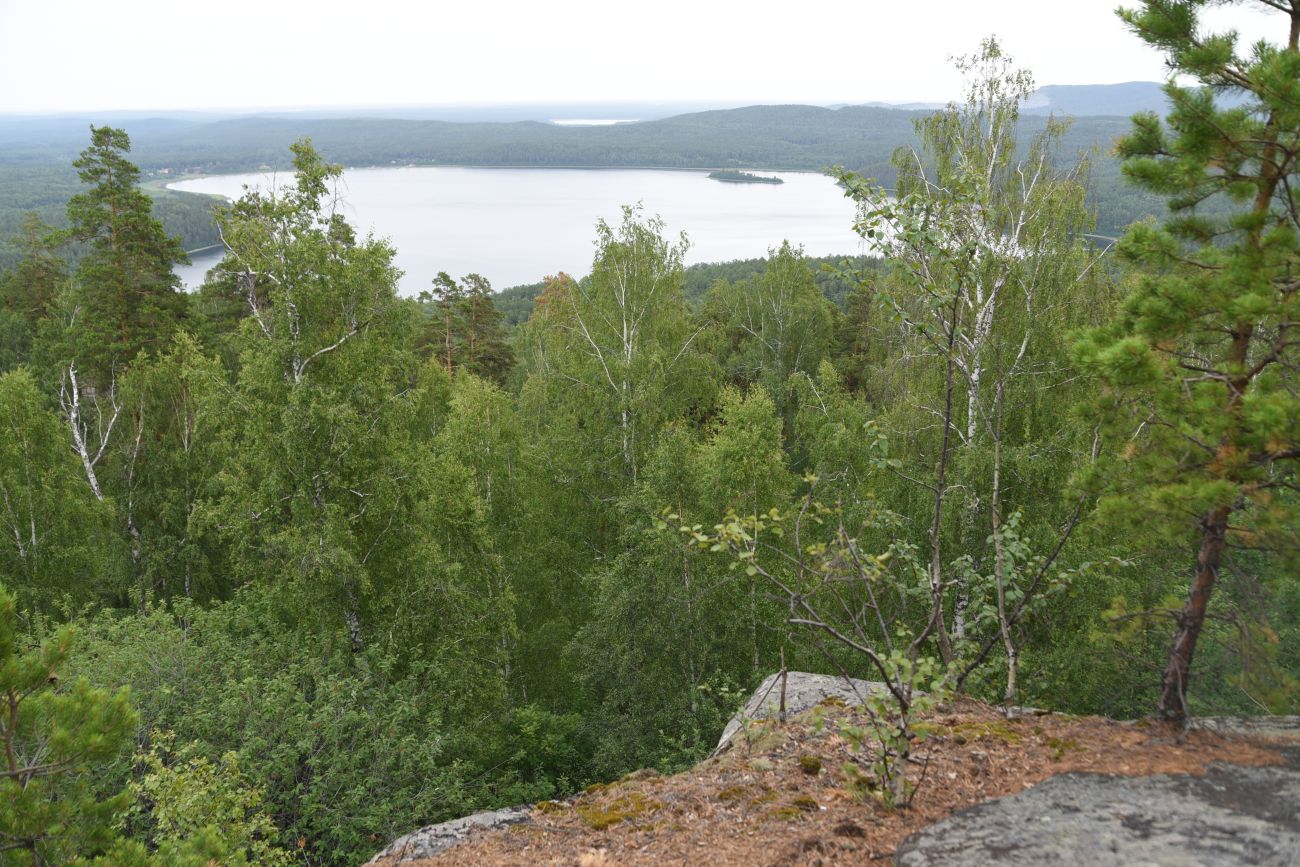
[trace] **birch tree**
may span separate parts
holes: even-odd
[[[700,331],[689,321],[683,296],[683,258],[689,245],[684,235],[673,241],[664,237],[664,223],[658,218],[643,219],[636,208],[624,207],[622,222],[614,228],[602,220],[597,225],[597,252],[590,277],[582,281],[554,280],[541,300],[542,313],[535,326],[543,333],[533,358],[541,375],[555,378],[589,407],[597,408],[599,423],[609,434],[614,446],[609,474],[616,485],[635,484],[645,452],[652,444],[656,428],[699,393],[690,376],[699,361],[693,348]]]
[[[813,374],[829,354],[832,337],[834,309],[818,287],[801,249],[786,243],[769,251],[767,267],[761,275],[736,283],[720,283],[712,288],[705,305],[706,315],[715,320],[722,331],[722,343],[718,352],[720,362],[727,373],[740,383],[762,383],[775,398],[780,410],[787,406],[788,378],[795,373]]]
[[[137,600],[182,596],[202,599],[220,597],[232,589],[221,567],[222,555],[213,534],[202,529],[199,518],[207,500],[215,494],[216,478],[229,459],[231,419],[224,405],[230,389],[219,362],[204,355],[194,338],[181,332],[168,352],[139,358],[125,376],[121,389],[122,429],[111,452],[112,477],[118,494],[116,506],[127,543]]]
[[[227,397],[232,456],[205,520],[227,544],[236,579],[266,587],[292,615],[360,652],[378,630],[399,630],[428,662],[482,673],[463,679],[466,690],[500,682],[502,631],[510,627],[511,606],[491,591],[499,570],[470,473],[456,462],[439,460],[419,431],[420,410],[429,403],[413,355],[419,312],[397,298],[392,246],[382,240],[357,238],[342,216],[334,185],[342,170],[325,162],[307,141],[294,145],[296,175],[292,186],[267,192],[251,191],[219,219],[228,250],[224,266],[239,283],[250,313],[241,324],[244,342],[239,379]]]
[[[76,452],[94,495],[102,501],[107,496],[97,468],[110,444],[121,410],[118,381],[139,352],[165,347],[185,317],[186,299],[172,270],[175,264],[188,261],[177,238],[168,236],[152,214],[151,199],[138,188],[139,169],[125,157],[131,141],[123,129],[91,126],[91,143],[73,164],[87,189],[71,198],[66,208],[70,227],[58,237],[87,245],[87,252],[78,265],[68,297],[60,299],[53,350],[60,372],[59,402]]]
[[[0,581],[14,590],[24,605],[49,611],[63,593],[83,602],[112,597],[119,589],[120,547],[112,533],[112,505],[97,501],[86,485],[77,458],[68,451],[60,418],[50,410],[33,377],[24,368],[0,375]]]
[[[933,632],[945,663],[957,656],[952,642],[967,640],[967,610],[971,600],[958,569],[949,567],[944,538],[955,535],[967,551],[981,549],[989,480],[970,476],[969,468],[1000,429],[995,417],[996,395],[1013,388],[1023,393],[1069,380],[1069,371],[1055,345],[1058,333],[1093,305],[1086,301],[1100,254],[1085,249],[1082,235],[1090,223],[1083,205],[1086,160],[1063,161],[1057,150],[1067,124],[1053,117],[1025,148],[1016,141],[1020,107],[1034,87],[1030,73],[1016,69],[994,40],[988,39],[977,54],[956,61],[968,81],[965,101],[916,122],[922,147],[899,149],[894,158],[900,180],[893,193],[845,171],[839,177],[861,210],[857,230],[891,260],[893,276],[876,284],[874,300],[887,313],[906,379],[900,392],[911,409],[909,437],[927,444],[929,462],[905,478],[925,490],[931,502],[927,536]]]

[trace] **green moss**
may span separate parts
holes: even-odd
[[[609,784],[603,783],[595,783],[588,786],[584,791],[587,794],[596,794],[604,791],[609,788]]]
[[[748,791],[748,787],[741,785],[735,785],[723,789],[716,794],[717,799],[724,802],[737,801],[744,798]]]
[[[799,757],[798,762],[801,770],[806,774],[815,776],[821,772],[822,764],[820,757],[813,755],[805,755]]]
[[[816,800],[810,796],[806,795],[799,795],[792,799],[790,805],[804,812],[816,812],[821,808]]]
[[[765,819],[795,820],[802,816],[804,811],[795,806],[782,806],[771,810],[764,814]]]
[[[1060,738],[1050,737],[1046,739],[1046,743],[1053,751],[1053,761],[1060,761],[1068,752],[1082,749],[1074,738]]]
[[[775,766],[772,761],[764,758],[755,758],[749,762],[750,768],[756,771],[765,772],[773,770]]]
[[[775,746],[782,741],[784,735],[778,723],[772,719],[765,719],[754,722],[746,727],[743,732],[747,751],[751,753],[767,750]]]
[[[642,793],[633,791],[617,797],[605,803],[596,803],[580,804],[576,809],[586,825],[595,830],[603,830],[624,821],[655,813],[664,807],[663,802],[648,797]]]
[[[545,814],[553,814],[563,812],[568,809],[568,806],[562,803],[550,800],[546,800],[538,802],[534,806],[535,811]]]
[[[776,791],[766,788],[760,794],[750,800],[750,806],[759,806],[776,800],[780,796]]]
[[[987,737],[999,739],[1009,744],[1018,744],[1022,739],[1022,733],[1014,730],[1007,721],[993,721],[991,722],[975,722],[961,723],[950,728],[949,732],[959,744],[966,742],[958,738],[966,738],[976,740]]]

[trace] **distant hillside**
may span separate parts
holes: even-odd
[[[1139,112],[1153,111],[1163,115],[1168,106],[1162,84],[1155,82],[1127,82],[1107,85],[1047,85],[1036,90],[1024,107],[1025,113],[1040,114],[1063,114],[1075,117],[1106,115],[1127,117]]]
[[[1052,113],[1068,115],[1072,117],[1107,116],[1128,116],[1141,111],[1165,112],[1167,105],[1162,83],[1138,81],[1113,84],[1079,85],[1046,85],[1034,91],[1023,109],[1026,114],[1046,115]],[[862,106],[903,110],[934,110],[944,107],[944,102],[886,103],[882,102],[867,102]]]
[[[639,167],[816,171],[839,164],[891,186],[895,180],[891,157],[897,147],[915,143],[914,123],[928,112],[866,106],[831,108],[802,105],[778,105],[695,112],[656,120],[609,126],[563,126],[535,121],[474,123],[413,119],[282,116],[214,117],[197,114],[163,117],[106,117],[99,122],[121,123],[133,137],[132,160],[157,178],[181,172],[219,173],[290,168],[289,144],[308,135],[327,158],[349,166],[424,165]],[[1131,221],[1160,212],[1160,202],[1124,186],[1112,152],[1114,139],[1129,129],[1128,112],[1159,94],[1154,83],[1123,85],[1042,88],[1039,108],[1078,114],[1063,143],[1061,158],[1073,161],[1079,153],[1094,153],[1090,200],[1098,214],[1098,233],[1112,237]],[[0,117],[0,267],[13,257],[3,250],[25,211],[35,210],[52,223],[61,223],[64,203],[78,185],[70,164],[87,141],[89,117]],[[212,241],[202,225],[207,203],[187,207],[177,202],[168,205],[181,224],[167,226],[196,248]],[[1022,119],[1022,142],[1042,127],[1044,118],[1030,113]],[[1095,114],[1098,109],[1111,106],[1117,114]]]

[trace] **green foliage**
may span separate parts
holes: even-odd
[[[112,512],[108,505],[96,501],[86,483],[80,466],[67,445],[67,436],[58,417],[46,408],[46,399],[26,368],[0,374],[0,528],[0,582],[11,587],[24,606],[50,612],[68,598],[78,605],[120,593],[121,543],[112,530]]]
[[[700,550],[731,555],[730,568],[764,583],[786,606],[785,623],[808,631],[813,641],[826,640],[825,655],[843,660],[845,672],[867,672],[882,683],[883,691],[866,696],[867,727],[843,725],[840,733],[863,755],[872,776],[863,779],[852,764],[844,770],[852,787],[875,792],[888,806],[907,807],[917,791],[908,769],[912,743],[922,735],[915,722],[953,692],[956,671],[921,650],[936,625],[936,618],[910,610],[909,597],[923,607],[927,601],[925,568],[914,547],[896,541],[878,553],[870,553],[846,529],[840,513],[807,497],[799,505],[741,517],[732,511],[708,533],[698,525],[676,526],[689,545]],[[864,534],[897,528],[898,516],[880,509],[862,529]],[[659,526],[680,525],[680,516],[669,513]]]
[[[463,369],[478,376],[503,385],[514,363],[514,353],[505,331],[502,314],[495,304],[490,284],[479,274],[469,274],[458,284],[444,272],[433,279],[434,291],[421,293],[420,299],[430,311],[428,349],[443,362],[448,370]]]
[[[1295,550],[1294,210],[1279,179],[1261,212],[1262,166],[1294,156],[1294,51],[1260,49],[1246,79],[1215,83],[1257,94],[1222,110],[1207,91],[1173,91],[1170,122],[1141,117],[1125,147],[1131,175],[1145,186],[1128,213],[1167,195],[1181,217],[1133,230],[1116,263],[1081,242],[1089,226],[1079,148],[1119,121],[1067,124],[1018,116],[1029,82],[990,40],[962,64],[972,83],[965,101],[934,114],[794,108],[750,109],[591,131],[502,124],[495,143],[421,123],[419,158],[456,152],[516,164],[525,145],[539,164],[578,155],[596,165],[660,154],[714,168],[843,160],[896,189],[841,175],[881,259],[812,260],[785,242],[765,259],[684,267],[686,244],[636,208],[598,226],[591,275],[492,293],[482,278],[441,276],[424,302],[397,297],[393,247],[348,226],[337,191],[342,172],[305,140],[293,145],[293,183],[243,197],[219,215],[230,255],[197,294],[173,299],[175,247],[151,212],[120,130],[95,129],[63,233],[30,220],[0,279],[0,572],[23,606],[25,633],[0,646],[0,679],[61,669],[74,689],[31,679],[20,725],[81,713],[64,739],[84,757],[28,786],[36,800],[0,812],[62,864],[359,863],[400,833],[478,809],[563,796],[647,765],[675,771],[702,758],[749,689],[777,668],[846,672],[885,684],[844,737],[854,746],[848,778],[861,792],[904,807],[916,793],[911,752],[926,714],[953,689],[1065,710],[1133,716],[1150,703],[1148,666],[1168,649],[1167,620],[1182,616],[1172,587],[1205,510],[1232,506],[1222,584],[1198,659],[1203,706],[1289,710],[1300,678],[1300,592],[1284,551]],[[278,162],[287,127],[273,119],[248,124],[256,141],[223,157],[224,127],[190,153],[193,160]],[[1227,62],[1222,39],[1184,52],[1185,33],[1147,16],[1130,20],[1193,70]],[[333,158],[360,161],[354,125],[303,121],[330,141]],[[607,825],[657,808],[612,800],[589,818]],[[377,121],[404,162],[416,157],[404,124]],[[133,724],[123,687],[138,705],[137,762],[120,749]],[[1118,169],[1099,155],[1089,183],[1110,190]],[[1111,325],[1113,284],[1125,279],[1132,297]],[[177,156],[154,143],[134,151],[146,166]],[[29,190],[20,201],[49,220],[53,200]],[[1245,363],[1231,354],[1242,322],[1250,323]],[[781,819],[817,805],[800,799],[771,809]],[[0,195],[0,227],[21,202]],[[1073,357],[1060,337],[1084,327]],[[1170,1],[1177,18],[1202,4]],[[57,626],[75,620],[78,644]]]
[[[138,189],[139,170],[124,156],[131,149],[128,135],[121,129],[91,126],[91,144],[74,163],[82,182],[90,188],[70,198],[67,209],[69,227],[64,236],[88,245],[76,271],[77,317],[68,325],[71,356],[91,383],[107,389],[117,368],[129,364],[138,352],[163,347],[184,317],[185,299],[172,272],[173,265],[187,260],[178,240],[168,236],[151,212],[151,199]]]
[[[857,270],[868,271],[881,269],[883,263],[879,258],[864,256],[840,256],[810,257],[804,256],[803,261],[813,272],[813,278],[823,295],[837,307],[843,308],[860,281],[854,274]],[[711,263],[697,263],[687,266],[684,273],[683,293],[688,305],[697,309],[717,281],[736,283],[762,274],[768,266],[769,258],[763,258]],[[535,300],[548,284],[544,282],[506,288],[495,294],[494,303],[501,311],[506,325],[513,326],[526,322],[532,314]]]
[[[292,855],[269,842],[277,836],[276,826],[264,810],[262,792],[249,783],[240,769],[237,754],[229,751],[215,763],[195,753],[193,746],[176,751],[174,734],[155,731],[150,734],[151,748],[136,756],[141,776],[129,786],[136,799],[131,824],[143,822],[151,829],[148,838],[154,849],[161,850],[182,845],[200,835],[220,837],[226,862],[276,866],[293,864]]]
[[[568,794],[557,778],[547,787],[547,767],[508,765],[512,752],[493,684],[475,682],[464,665],[442,656],[413,653],[409,630],[396,629],[356,653],[347,648],[347,636],[287,625],[264,595],[246,590],[233,602],[205,607],[177,599],[171,611],[153,607],[140,614],[103,614],[81,624],[78,652],[70,668],[94,682],[129,685],[140,712],[140,737],[155,728],[173,732],[178,743],[187,744],[185,761],[204,759],[216,769],[231,751],[248,786],[262,790],[262,809],[281,829],[276,845],[293,851],[301,839],[312,862],[353,863],[369,857],[387,841],[420,825],[507,803],[507,799],[532,790]],[[122,761],[104,786],[125,787],[132,768]],[[554,751],[564,727],[533,736]],[[557,760],[544,754],[528,759],[535,763]]]
[[[1072,568],[1052,570],[1046,554],[1037,549],[1024,530],[1024,515],[1018,510],[1006,517],[999,529],[1003,554],[1002,581],[1004,606],[1020,607],[1026,620],[1036,619],[1049,611],[1059,600],[1068,595],[1075,584],[1099,578],[1097,567],[1086,562]],[[973,635],[987,635],[997,631],[999,575],[981,573],[975,560],[968,555],[954,561],[953,568],[968,595],[966,611],[967,627]]]
[[[119,490],[120,514],[129,543],[134,598],[168,598],[178,594],[201,599],[225,596],[232,590],[223,574],[225,564],[214,532],[203,526],[202,516],[206,500],[218,494],[217,475],[230,461],[223,427],[228,387],[220,363],[206,357],[194,339],[182,331],[168,352],[140,356],[121,380],[121,401],[126,409],[119,435],[112,443],[110,473]]]
[[[6,272],[0,282],[0,306],[21,316],[32,327],[46,315],[55,296],[67,278],[67,266],[57,255],[57,248],[51,239],[51,229],[34,213],[27,213],[23,219],[21,241],[22,257],[11,271]]]
[[[1261,43],[1241,53],[1234,33],[1208,34],[1200,25],[1203,1],[1181,2],[1151,2],[1119,14],[1140,38],[1166,53],[1171,69],[1200,80],[1201,87],[1166,86],[1173,109],[1163,123],[1153,115],[1140,115],[1119,147],[1127,175],[1138,185],[1168,198],[1173,215],[1164,225],[1138,224],[1125,237],[1118,252],[1134,271],[1122,310],[1109,326],[1081,334],[1075,348],[1080,362],[1107,387],[1093,410],[1112,437],[1125,443],[1101,475],[1108,488],[1101,515],[1128,523],[1136,519],[1164,545],[1198,550],[1187,605],[1177,614],[1175,637],[1163,678],[1160,713],[1178,720],[1186,716],[1191,661],[1220,570],[1251,587],[1284,592],[1295,569],[1300,515],[1295,495],[1296,459],[1300,454],[1300,406],[1295,397],[1300,358],[1289,334],[1297,312],[1296,272],[1300,265],[1300,233],[1291,178],[1300,168],[1300,50],[1295,41],[1300,10],[1292,10],[1287,45]],[[1245,102],[1224,107],[1214,91],[1227,89]]]
[[[114,822],[130,801],[129,792],[106,793],[96,789],[92,772],[124,750],[136,720],[127,689],[112,691],[93,687],[82,677],[67,686],[58,685],[74,645],[72,630],[65,627],[35,648],[22,648],[14,599],[0,586],[0,745],[3,749],[3,763],[0,767],[0,861],[20,865],[67,863],[102,852],[115,843]]]
[[[950,673],[931,657],[909,658],[897,650],[883,661],[888,683],[902,685],[911,699],[907,704],[900,701],[889,691],[869,693],[864,703],[868,721],[866,726],[842,722],[838,727],[839,733],[857,754],[854,761],[845,763],[843,769],[849,790],[877,798],[888,808],[910,807],[920,785],[910,777],[907,766],[914,744],[925,741],[926,729],[917,722],[950,698],[953,692]],[[867,774],[862,773],[859,764],[867,766]]]
[[[762,176],[747,172],[731,170],[710,171],[708,178],[724,182],[735,183],[780,184],[785,183],[778,177]]]
[[[552,281],[538,301],[545,308],[530,319],[531,374],[565,384],[571,395],[583,397],[580,412],[597,465],[604,465],[604,495],[636,482],[638,469],[659,430],[669,420],[710,397],[700,380],[708,365],[693,347],[698,331],[689,320],[682,293],[683,258],[688,245],[684,236],[675,242],[663,237],[664,225],[659,218],[643,219],[636,208],[624,207],[622,222],[615,228],[600,220],[597,225],[597,251],[590,276],[579,283],[562,276]]]
[[[42,153],[39,159],[28,162],[15,162],[4,158],[12,153],[9,142],[0,158],[0,269],[13,268],[22,261],[29,251],[26,227],[32,217],[57,229],[65,229],[69,226],[66,208],[69,199],[78,193],[80,181],[74,168],[70,165],[84,141],[85,126],[78,125],[75,139],[70,139],[65,154]],[[210,197],[166,190],[146,181],[141,188],[153,201],[153,213],[162,222],[167,235],[180,237],[184,250],[194,251],[220,242],[212,216],[216,200]],[[66,256],[74,262],[87,253],[84,243],[73,243],[65,249]]]
[[[1073,490],[1073,505],[1060,496],[1073,472],[1096,459],[1087,446],[1089,435],[1068,410],[1092,385],[1076,377],[1060,347],[1059,329],[1094,321],[1109,296],[1107,275],[1081,237],[1092,225],[1083,203],[1088,161],[1065,162],[1060,155],[1069,124],[1053,120],[1025,147],[1017,142],[1019,112],[1033,85],[1031,75],[1015,67],[995,40],[987,39],[976,53],[956,61],[967,82],[965,99],[916,122],[921,149],[901,148],[895,155],[899,188],[892,194],[852,173],[840,172],[848,196],[859,204],[858,232],[891,259],[891,268],[868,276],[846,319],[862,327],[847,371],[880,409],[874,420],[891,453],[875,463],[877,495],[927,529],[929,586],[938,652],[946,663],[964,656],[963,681],[1001,644],[1007,675],[1004,699],[1016,698],[1019,649],[1030,598],[1054,585],[1057,557],[1079,557],[1068,543],[1081,518],[1087,495]],[[1033,526],[1017,530],[1017,541],[1032,540],[1038,567],[1011,588],[1004,525],[1005,513],[1027,515],[1032,501]],[[971,607],[989,599],[976,576],[992,573],[997,617],[968,617]]]
[[[801,251],[786,243],[770,252],[763,274],[738,283],[718,282],[712,287],[703,307],[703,315],[716,323],[720,335],[713,353],[729,377],[738,384],[760,384],[776,397],[782,410],[787,406],[787,381],[793,374],[812,374],[829,354],[832,337],[834,310],[819,289]]]
[[[675,769],[696,759],[716,742],[717,734],[735,709],[739,687],[756,684],[778,662],[781,647],[780,610],[754,580],[739,580],[720,559],[684,549],[672,538],[652,531],[650,518],[668,502],[682,519],[704,520],[725,503],[746,514],[768,510],[794,487],[782,452],[780,423],[770,396],[759,388],[747,395],[730,388],[722,394],[717,420],[707,436],[698,440],[680,426],[667,430],[624,506],[627,516],[621,554],[607,567],[595,571],[586,586],[592,598],[592,618],[576,637],[571,652],[577,657],[584,686],[599,702],[594,728],[599,734],[595,758],[601,775],[617,774],[650,760],[661,767]]]
[[[417,437],[422,390],[411,387],[413,310],[396,299],[391,246],[372,239],[358,242],[329,197],[329,186],[342,171],[325,163],[306,142],[298,144],[296,186],[277,194],[251,193],[221,217],[231,251],[223,268],[239,276],[251,314],[243,323],[245,345],[228,419],[234,454],[221,479],[222,491],[205,519],[225,538],[236,578],[273,588],[292,619],[315,622],[332,635],[342,624],[354,649],[396,626],[428,657],[450,654],[461,659],[465,683],[477,671],[486,683],[499,676],[504,637],[510,627],[510,601],[493,582],[498,567],[467,472],[457,463],[437,460]]]

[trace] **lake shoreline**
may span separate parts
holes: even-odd
[[[409,168],[453,168],[499,170],[570,170],[593,171],[659,171],[685,173],[703,173],[732,170],[736,167],[695,167],[640,165],[615,166],[605,165],[513,165],[473,163],[418,162],[395,164],[343,166],[344,172]],[[214,197],[229,201],[228,197],[194,191],[175,189],[173,185],[202,179],[255,174],[277,175],[282,172],[292,175],[292,169],[259,169],[255,168],[224,172],[196,173],[170,178],[153,178],[144,185],[155,184],[160,188],[179,193]],[[760,171],[829,177],[828,172],[804,169],[764,168],[745,166],[743,171]]]
[[[810,256],[841,254],[862,242],[852,230],[854,210],[830,177],[816,172],[771,172],[785,178],[781,184],[715,184],[701,168],[526,166],[379,165],[347,167],[340,183],[345,216],[361,233],[371,231],[393,243],[403,295],[417,294],[436,273],[480,273],[496,287],[530,285],[556,272],[580,273],[589,266],[597,221],[618,222],[623,207],[641,205],[645,214],[662,217],[667,237],[685,231],[689,239],[688,264],[759,258],[786,240],[804,247]],[[293,174],[278,170],[179,177],[166,183],[168,192],[239,198],[245,185],[265,189],[292,184]],[[188,286],[203,278],[197,266],[183,277]],[[205,265],[212,261],[197,250],[193,258]]]

